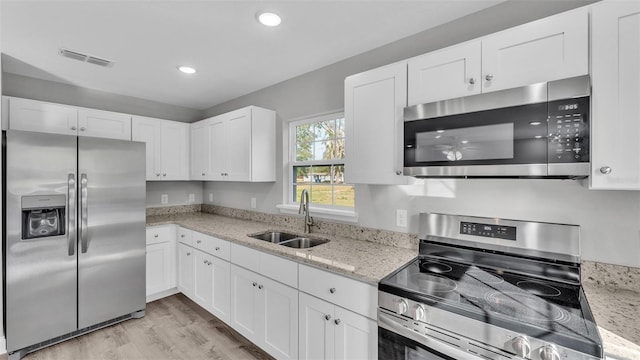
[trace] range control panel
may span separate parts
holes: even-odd
[[[479,236],[493,238],[497,238],[516,241],[516,227],[510,226],[499,225],[491,224],[487,224],[468,222],[460,222],[460,234]]]
[[[553,101],[548,103],[548,126],[549,134],[548,161],[551,163],[564,163],[589,162],[589,97],[582,97],[573,99]]]

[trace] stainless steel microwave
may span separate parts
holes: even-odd
[[[404,109],[404,175],[419,177],[532,177],[579,178],[589,175],[589,133],[590,83],[588,75],[572,78],[536,84],[528,86],[413,106]]]

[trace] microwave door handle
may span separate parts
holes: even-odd
[[[87,184],[88,182],[86,174],[81,174],[81,178],[80,183],[81,187],[80,192],[80,215],[81,221],[80,232],[81,252],[86,253],[88,249],[88,197]]]
[[[74,174],[69,174],[68,177],[67,212],[68,212],[67,216],[68,222],[67,221],[68,243],[68,256],[72,256],[75,255],[76,235],[76,183]]]

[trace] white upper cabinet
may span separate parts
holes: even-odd
[[[345,171],[345,181],[349,183],[374,184],[405,184],[406,180],[402,175],[403,163],[403,110],[407,103],[407,62],[400,62],[347,77],[345,81],[345,132],[346,136],[345,147],[346,158]]]
[[[146,142],[146,168],[147,180],[189,180],[189,124],[173,121],[138,116],[134,116],[132,126],[132,140]]]
[[[433,52],[408,60],[408,106],[446,99],[478,94],[481,92],[481,41],[475,40],[469,42]]]
[[[9,129],[47,133],[96,137],[126,140],[131,140],[131,115],[107,111],[83,108],[19,98],[8,97],[9,111]]]
[[[592,11],[592,98],[591,169],[590,183],[592,189],[603,189],[636,190],[640,189],[640,113],[640,3],[632,1],[604,1],[593,6]]]
[[[78,135],[83,136],[87,136],[125,140],[131,140],[131,115],[127,114],[84,108],[80,108],[78,115]]]
[[[254,182],[270,182],[276,180],[276,165],[275,161],[276,141],[276,120],[274,111],[253,106],[244,108],[220,115],[191,124],[191,161],[194,167],[191,176],[192,180],[231,181]]]
[[[589,39],[588,16],[588,9],[581,8],[492,34],[485,37],[425,54],[408,60],[408,106],[460,97],[571,77],[588,74],[588,43]]]
[[[70,135],[77,135],[78,111],[77,107],[56,104],[38,101],[19,98],[8,98],[9,110],[9,129],[16,130],[39,132]]]

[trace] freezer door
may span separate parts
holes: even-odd
[[[7,351],[11,352],[77,330],[77,324],[76,229],[74,208],[77,140],[75,136],[44,134],[32,132],[6,131],[6,235],[4,243],[5,264],[6,326]]]
[[[80,329],[138,311],[145,308],[145,223],[146,219],[145,200],[146,196],[145,163],[145,143],[85,137],[79,137],[78,142],[79,221],[78,282],[78,322]]]

